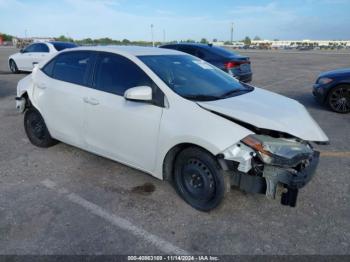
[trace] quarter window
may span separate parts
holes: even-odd
[[[119,55],[105,53],[101,53],[98,58],[96,74],[95,81],[95,88],[101,91],[112,93],[118,95],[123,96],[125,91],[130,88],[138,86],[153,86],[153,82],[145,73],[142,69],[138,67],[135,63],[124,57]]]
[[[59,80],[81,85],[87,85],[87,77],[88,67],[92,56],[90,52],[68,52],[59,55],[53,60],[48,64],[47,64],[43,70],[47,70],[49,75],[52,69],[52,77]],[[54,62],[53,69],[49,68],[53,66],[50,64]]]

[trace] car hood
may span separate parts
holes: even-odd
[[[319,75],[319,77],[332,77],[343,76],[347,75],[345,76],[350,76],[350,68],[342,68],[344,69],[340,69],[324,72]]]
[[[246,94],[225,99],[217,100],[213,101],[197,102],[200,106],[210,111],[219,113],[235,120],[241,121],[259,128],[283,132],[307,141],[322,142],[328,142],[328,138],[326,135],[315,121],[310,115],[303,105],[294,100],[256,87],[253,91]]]

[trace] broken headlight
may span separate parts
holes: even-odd
[[[245,137],[242,141],[243,143],[248,146],[255,150],[262,161],[267,164],[272,165],[287,167],[293,167],[297,165],[303,161],[308,159],[313,155],[313,151],[309,144],[297,141],[293,139],[279,138],[275,138],[270,136],[264,135],[254,135],[256,134]]]

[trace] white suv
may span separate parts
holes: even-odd
[[[328,138],[302,105],[291,99],[240,82],[221,70],[195,57],[175,50],[141,47],[80,47],[59,53],[49,61],[36,67],[33,72],[18,83],[17,92],[17,108],[24,113],[24,126],[28,137],[33,144],[40,147],[53,146],[58,140],[106,157],[144,171],[158,178],[172,181],[179,195],[196,209],[207,211],[216,207],[233,184],[246,192],[263,193],[273,199],[281,187],[281,201],[283,205],[295,206],[298,190],[309,181],[317,166],[319,153],[312,149],[311,142],[327,143]]]

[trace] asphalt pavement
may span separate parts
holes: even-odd
[[[267,200],[264,195],[253,195],[233,190],[218,209],[208,213],[199,212],[187,205],[167,182],[158,180],[142,172],[62,143],[48,149],[37,148],[29,143],[23,128],[23,115],[16,112],[15,105],[16,83],[27,74],[10,74],[7,65],[7,58],[16,49],[0,48],[0,254],[173,254],[282,254],[286,255],[307,254],[350,254],[350,199],[349,192],[350,170],[350,116],[334,113],[316,103],[311,94],[312,85],[319,72],[349,66],[350,52],[320,52],[247,51],[240,53],[250,55],[254,75],[252,84],[296,99],[304,105],[330,138],[331,144],[327,146],[316,146],[322,155],[317,173],[312,181],[300,191],[297,208],[281,206],[278,201]]]

